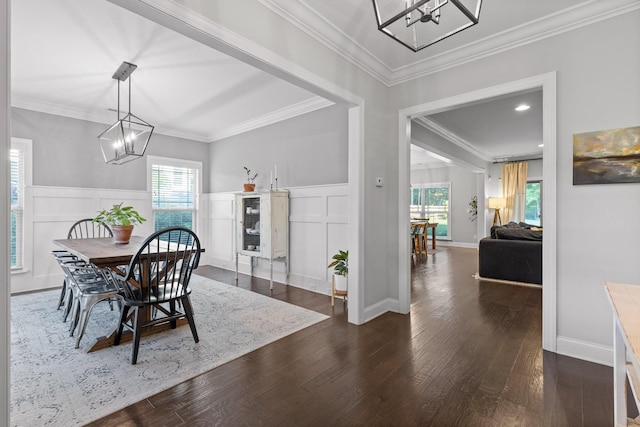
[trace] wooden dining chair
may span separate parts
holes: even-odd
[[[412,240],[413,246],[412,250],[418,259],[422,257],[422,256],[427,257],[426,236],[426,223],[420,222],[413,225],[412,232]]]
[[[124,328],[133,332],[133,343],[130,363],[136,364],[141,335],[144,328],[169,323],[172,329],[176,328],[178,319],[187,318],[195,343],[199,341],[191,305],[189,283],[192,272],[199,264],[201,247],[199,239],[193,231],[183,227],[169,227],[154,233],[144,241],[122,274],[113,272],[112,276],[119,284],[124,300],[121,311],[120,322],[113,345],[119,345]],[[182,311],[178,310],[180,304]]]

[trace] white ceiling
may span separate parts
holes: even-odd
[[[110,77],[123,60],[139,65],[132,77],[132,112],[156,126],[156,132],[209,142],[330,105],[331,102],[125,10],[105,0],[17,0],[12,2],[12,106],[107,123],[114,122],[118,82]],[[417,53],[412,52],[377,30],[371,1],[359,0],[256,0],[278,13],[388,86],[584,25],[640,6],[638,0],[581,1],[577,0],[543,0],[532,4],[523,0],[484,0],[479,24]],[[531,146],[541,139],[541,110],[539,93],[527,115],[514,116],[509,97],[430,116],[424,121],[491,159],[508,155],[533,153]],[[120,110],[127,111],[125,83]],[[442,21],[448,12],[443,7]]]
[[[115,123],[117,102],[117,81],[111,77],[124,60],[138,65],[132,76],[132,113],[156,126],[156,132],[208,142],[259,125],[283,119],[332,104],[313,94],[163,27],[104,0],[20,0],[12,2],[12,105],[20,107],[106,123]],[[127,95],[128,81],[122,87],[121,111],[128,111]]]

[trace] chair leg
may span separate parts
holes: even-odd
[[[65,295],[65,299],[63,315],[63,323],[66,323],[68,317],[71,311],[73,304],[73,290],[71,287],[67,287]]]
[[[170,302],[169,300],[169,305],[170,311],[172,315],[176,313],[176,305],[175,300],[171,300]],[[176,329],[177,325],[177,321],[178,320],[174,319],[170,321],[170,324],[172,329]]]
[[[186,297],[181,298],[182,304],[184,308],[185,315],[187,319],[192,332],[193,337],[195,342],[198,343],[199,339],[196,328],[195,323],[193,316],[193,312],[189,297],[185,296]]]
[[[75,349],[79,348],[81,340],[85,332],[92,309],[97,303],[103,301],[103,300],[97,300],[92,302],[89,307],[85,307],[85,300],[81,301],[81,309],[78,332]],[[108,302],[112,303],[111,297]]]
[[[121,308],[120,322],[119,322],[117,331],[114,340],[114,346],[116,346],[120,344],[120,342],[124,326],[124,324],[126,321],[129,310],[129,306],[123,304]]]
[[[137,364],[137,359],[139,346],[145,312],[147,308],[144,306],[139,307],[134,307],[135,312],[134,319],[134,323],[133,342],[131,358],[131,364]]]
[[[65,300],[65,296],[67,289],[67,282],[66,277],[63,281],[63,283],[60,296],[57,307],[57,311],[58,310],[63,306]]]

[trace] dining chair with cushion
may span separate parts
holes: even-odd
[[[124,301],[121,311],[120,323],[113,345],[119,345],[124,328],[133,333],[133,343],[131,357],[131,363],[136,365],[141,335],[143,328],[169,323],[172,329],[176,328],[178,319],[187,318],[195,343],[199,341],[189,296],[191,292],[188,285],[193,270],[198,267],[201,248],[199,239],[193,231],[183,227],[169,227],[154,233],[143,242],[122,274],[111,272],[112,277],[118,282]],[[178,310],[180,304],[182,311]]]
[[[416,256],[418,258],[423,256],[426,258],[427,256],[426,241],[426,223],[420,222],[412,225],[412,251]]]

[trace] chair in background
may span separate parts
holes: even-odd
[[[102,237],[112,237],[113,235],[111,230],[106,224],[94,223],[92,218],[85,218],[74,223],[68,232],[67,239],[97,238]],[[65,307],[64,316],[64,320],[65,322],[70,311],[70,304],[73,298],[69,292],[66,274],[64,280],[57,308]],[[78,258],[65,251],[53,251],[52,253],[57,261],[68,261],[72,259],[63,259],[63,252],[71,257]]]
[[[426,223],[423,222],[419,222],[414,224],[413,223],[411,237],[412,235],[412,251],[419,260],[422,256],[427,257],[426,234]]]
[[[199,341],[190,300],[190,290],[188,286],[192,272],[198,266],[201,247],[198,237],[189,229],[182,227],[169,227],[154,233],[143,242],[122,275],[112,272],[112,276],[118,283],[124,299],[119,326],[113,345],[119,345],[124,327],[133,333],[133,343],[130,363],[136,364],[141,334],[143,328],[170,322],[172,329],[176,327],[178,319],[186,317],[195,342]],[[183,311],[177,310],[177,303],[181,304]],[[133,315],[129,316],[132,309]]]
[[[70,239],[94,238],[113,237],[112,231],[105,223],[94,223],[92,218],[87,218],[77,221],[70,229],[67,238]]]

